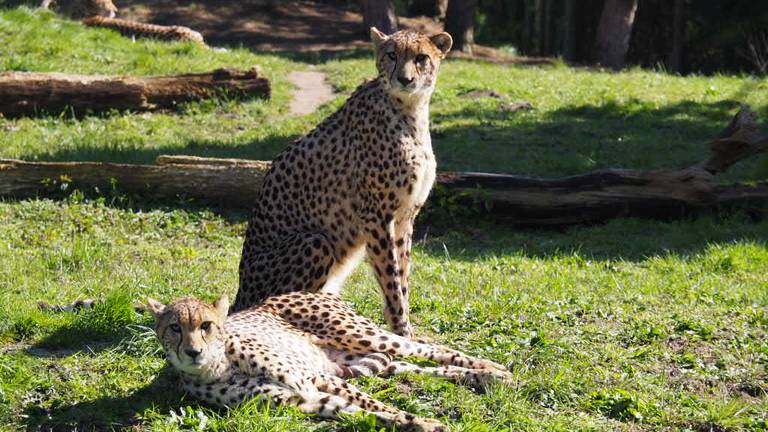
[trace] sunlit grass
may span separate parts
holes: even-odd
[[[447,344],[509,365],[516,382],[481,395],[438,379],[415,377],[358,380],[358,384],[382,400],[422,415],[440,418],[457,431],[669,431],[767,431],[768,395],[768,225],[737,214],[670,223],[629,219],[559,231],[524,230],[480,220],[454,219],[447,209],[430,207],[417,228],[411,305],[416,331]],[[185,294],[211,300],[223,292],[234,295],[246,215],[213,213],[180,203],[151,203],[113,197],[90,201],[77,194],[64,201],[33,200],[0,203],[0,430],[188,430],[247,431],[375,430],[369,418],[356,417],[339,422],[319,421],[289,408],[252,403],[230,410],[212,410],[178,393],[151,331],[151,318],[133,308],[148,295],[166,301]],[[442,168],[561,176],[608,166],[643,168],[681,165],[698,160],[705,152],[704,144],[725,124],[740,102],[748,102],[766,117],[766,82],[747,77],[676,77],[638,69],[618,74],[562,67],[532,68],[449,61],[444,65],[432,110],[435,148]],[[361,80],[374,74],[366,53],[339,60],[313,59],[343,94],[318,113],[295,119],[286,114],[291,90],[284,77],[290,70],[310,66],[297,60],[239,49],[219,52],[188,44],[133,42],[110,31],[91,29],[28,9],[0,10],[0,69],[146,75],[261,65],[273,82],[273,101],[210,100],[189,105],[179,113],[114,113],[76,118],[66,114],[0,121],[0,158],[150,162],[161,152],[268,159],[334,109]],[[381,322],[381,303],[375,281],[364,266],[351,276],[344,297],[361,313]],[[37,300],[63,304],[86,296],[97,300],[96,309],[68,314],[51,314],[37,310]],[[529,101],[533,111],[505,112],[499,107],[505,102]],[[752,164],[734,170],[731,179],[760,178]],[[505,99],[465,97],[472,90],[494,90]]]

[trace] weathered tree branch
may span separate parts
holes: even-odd
[[[69,109],[77,113],[108,111],[112,109],[144,111],[176,107],[179,103],[202,99],[223,93],[270,98],[270,84],[257,67],[247,71],[220,69],[213,72],[151,77],[116,77],[46,73],[12,72],[0,73],[0,115],[11,117],[31,115],[41,112],[57,113]]]
[[[675,219],[713,208],[741,206],[763,214],[768,213],[768,184],[753,186],[719,186],[715,177],[737,162],[768,150],[768,138],[760,134],[755,114],[745,106],[722,133],[710,144],[711,154],[706,160],[685,168],[644,171],[612,169],[571,177],[548,179],[498,174],[441,172],[437,175],[437,198],[450,194],[459,203],[473,204],[481,201],[490,213],[513,223],[531,225],[559,225],[599,222],[618,217],[632,216],[660,219]],[[269,162],[237,159],[204,158],[191,156],[159,156],[157,165],[135,165],[88,162],[28,162],[0,159],[0,197],[24,198],[47,195],[60,190],[62,184],[85,190],[109,191],[114,184],[121,193],[134,193],[163,198],[184,197],[221,207],[249,209],[256,200],[259,187],[269,167]]]

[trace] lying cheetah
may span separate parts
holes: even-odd
[[[198,32],[183,26],[163,26],[122,19],[115,18],[118,9],[111,0],[43,0],[39,6],[44,9],[49,9],[55,5],[58,12],[65,16],[76,19],[80,19],[83,24],[90,26],[109,28],[129,37],[144,37],[164,40],[187,41],[204,44],[203,36]]]
[[[149,298],[146,306],[156,318],[156,333],[162,344],[169,362],[181,375],[181,387],[187,393],[208,403],[218,406],[232,406],[252,398],[293,405],[305,412],[318,414],[324,417],[336,417],[338,413],[371,412],[385,425],[404,425],[427,431],[443,430],[439,422],[418,417],[381,403],[342,379],[379,374],[388,375],[403,372],[425,373],[447,378],[482,389],[493,381],[507,381],[511,375],[503,367],[490,361],[474,358],[444,347],[419,343],[380,329],[372,322],[356,313],[333,294],[297,292],[271,297],[261,305],[227,316],[228,300],[224,295],[212,305],[190,298],[182,298],[166,306]],[[393,359],[399,356],[420,357],[442,364],[437,367],[423,367]]]
[[[260,303],[273,294],[297,291],[338,293],[344,280],[364,255],[369,257],[385,299],[385,318],[395,333],[408,337],[413,334],[409,320],[408,283],[413,222],[429,193],[435,178],[435,163],[429,130],[429,103],[441,61],[452,45],[452,38],[446,33],[429,36],[406,30],[387,36],[372,27],[371,31],[379,76],[358,88],[342,107],[308,134],[293,143],[275,159],[263,183],[247,229],[240,266],[240,286],[232,310],[237,311]]]
[[[204,38],[200,33],[184,26],[165,26],[109,17],[99,16],[92,16],[81,20],[85,25],[99,27],[109,28],[129,37],[140,37],[173,41],[192,42],[204,44]]]

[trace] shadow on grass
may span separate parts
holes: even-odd
[[[676,255],[684,259],[688,259],[713,247],[738,242],[756,244],[763,248],[768,247],[768,223],[762,222],[757,223],[743,212],[735,211],[728,214],[708,214],[698,218],[667,222],[632,218],[616,219],[605,223],[588,226],[575,226],[559,229],[535,229],[514,227],[486,217],[461,217],[447,218],[443,216],[427,215],[417,222],[414,244],[427,254],[452,260],[469,262],[481,259],[521,256],[531,258],[548,259],[577,256],[584,259],[619,261],[638,261],[653,257]]]
[[[476,103],[460,111],[433,114],[433,142],[438,160],[438,166],[448,170],[481,171],[550,177],[583,174],[594,170],[608,168],[652,169],[681,167],[705,159],[709,152],[707,146],[729,122],[739,107],[739,101],[732,100],[703,104],[687,101],[656,108],[647,103],[631,100],[623,104],[612,102],[599,106],[590,105],[566,107],[540,115],[526,112],[507,112],[502,109],[502,103]],[[767,107],[753,107],[761,114],[764,122],[768,114]],[[467,119],[478,119],[473,125],[452,126]]]
[[[622,103],[610,102],[600,105],[571,106],[545,113],[507,112],[500,109],[499,104],[478,102],[455,112],[439,112],[433,116],[436,131],[433,139],[439,167],[445,170],[485,171],[548,176],[572,175],[609,167],[643,169],[684,167],[708,157],[707,145],[725,127],[738,109],[739,101],[729,100],[706,104],[685,101],[656,108],[647,102],[629,100]],[[592,227],[577,227],[564,230],[526,230],[510,228],[488,216],[471,215],[469,222],[458,220],[452,215],[440,215],[441,209],[432,201],[426,209],[427,216],[420,219],[421,232],[429,225],[434,233],[443,231],[448,233],[434,249],[427,241],[425,248],[437,254],[444,253],[442,243],[454,251],[452,258],[473,258],[488,254],[522,253],[545,257],[578,252],[584,255],[615,259],[634,259],[671,252],[688,253],[705,248],[711,243],[745,240],[763,243],[768,237],[767,224],[754,224],[743,216],[711,215],[700,220],[669,223],[635,220],[619,220]],[[46,158],[53,160],[95,160],[152,162],[159,154],[186,154],[198,156],[272,159],[293,137],[276,134],[259,141],[239,143],[231,147],[223,147],[214,142],[191,141],[184,148],[115,150],[105,152],[98,149],[63,150]],[[722,180],[756,180],[754,168],[758,157],[734,167]],[[179,200],[175,202],[163,202],[160,208],[195,208],[195,203]],[[455,120],[480,119],[469,125],[454,125]],[[754,107],[765,119],[768,107]],[[237,212],[232,220],[243,221],[245,212]]]
[[[151,409],[158,412],[166,412],[183,406],[181,392],[177,390],[176,375],[167,364],[150,384],[125,397],[103,397],[98,399],[71,404],[64,402],[52,408],[45,408],[38,406],[30,406],[25,409],[26,430],[67,431],[80,430],[85,431],[110,430],[136,427],[142,420],[139,416],[147,410]]]
[[[600,106],[572,106],[540,114],[535,112],[507,112],[500,107],[501,103],[473,103],[458,111],[442,110],[433,115],[433,141],[439,169],[457,171],[479,171],[551,177],[580,174],[602,168],[624,168],[639,169],[674,168],[697,162],[708,156],[707,144],[726,126],[739,107],[739,101],[732,100],[703,104],[685,101],[657,108],[646,102],[631,100],[624,103],[609,102]],[[39,156],[42,161],[102,161],[132,163],[153,163],[160,154],[181,154],[197,156],[270,160],[299,136],[276,132],[262,139],[234,141],[225,145],[215,140],[191,139],[182,146],[163,148],[116,148],[112,146],[64,148]],[[766,119],[768,107],[753,107]],[[743,174],[747,171],[736,165],[733,171]],[[754,166],[752,160],[743,165]],[[728,174],[725,179],[737,178]]]
[[[299,137],[294,135],[273,135],[267,139],[239,144],[233,147],[224,147],[214,141],[206,140],[188,141],[185,146],[181,148],[176,147],[164,149],[141,149],[125,150],[90,148],[81,148],[73,150],[60,152],[39,158],[48,161],[88,161],[111,162],[146,164],[154,164],[159,155],[184,155],[219,158],[236,158],[260,160],[272,160],[291,142]]]
[[[154,333],[152,329],[152,320],[145,314],[140,316],[136,308],[137,302],[136,298],[127,292],[116,292],[108,295],[101,301],[95,301],[92,307],[85,309],[76,309],[72,311],[54,313],[57,318],[65,321],[54,330],[26,350],[28,354],[37,357],[62,357],[71,355],[77,352],[88,352],[93,353],[119,346],[134,350],[139,346],[154,343]]]

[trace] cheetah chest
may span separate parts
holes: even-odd
[[[433,153],[430,136],[429,137],[428,126],[424,126],[423,131],[417,139],[415,144],[410,150],[410,157],[408,163],[410,174],[404,193],[401,196],[401,208],[406,211],[410,211],[423,205],[427,198],[433,186],[436,176],[436,161]]]

